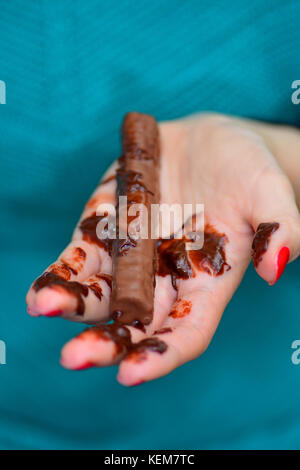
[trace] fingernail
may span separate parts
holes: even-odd
[[[131,386],[137,386],[145,382],[145,380],[141,380],[135,383],[131,384]]]
[[[35,317],[39,317],[42,316],[38,313],[34,312],[31,308],[27,307],[27,312],[30,316]]]
[[[31,316],[35,316],[32,311],[28,306],[27,308],[27,313]]]
[[[94,367],[94,363],[93,363],[89,361],[88,361],[84,363],[78,367],[77,367],[72,370],[78,370],[76,371],[88,369],[89,368]]]
[[[44,315],[44,316],[49,317],[54,317],[59,316],[63,313],[62,310],[55,310],[48,312],[45,314]]]
[[[290,255],[290,251],[288,247],[283,247],[279,252],[277,260],[277,271],[276,278],[273,284],[275,284],[279,279],[283,273],[289,259]]]

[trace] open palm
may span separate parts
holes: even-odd
[[[170,275],[156,275],[153,321],[144,330],[129,326],[118,331],[124,341],[115,341],[114,336],[107,333],[103,324],[109,320],[110,280],[112,265],[110,256],[104,245],[97,240],[94,223],[96,208],[102,203],[115,203],[116,183],[113,176],[117,164],[111,167],[87,204],[70,243],[55,263],[45,271],[56,275],[52,283],[44,286],[41,279],[31,287],[27,295],[28,311],[33,316],[57,316],[94,325],[66,344],[62,351],[61,363],[65,368],[82,369],[91,366],[107,366],[119,362],[118,381],[125,385],[133,385],[165,375],[180,365],[199,356],[207,347],[215,331],[225,308],[239,284],[251,259],[253,243],[255,267],[259,275],[272,285],[278,279],[287,261],[295,259],[299,255],[300,241],[299,213],[296,205],[292,186],[261,137],[238,121],[225,116],[205,114],[189,118],[160,124],[161,142],[161,202],[169,204],[198,202],[204,204],[206,233],[203,241],[213,232],[222,242],[222,259],[218,269],[203,269],[203,265],[194,266],[193,256],[189,260],[195,274],[186,279],[177,279],[175,288]],[[131,336],[131,341],[141,345],[128,353],[126,346],[127,336]],[[153,337],[160,339],[161,343],[150,342]],[[57,275],[62,282],[56,282]]]

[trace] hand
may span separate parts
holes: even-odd
[[[90,328],[66,344],[62,351],[61,363],[66,368],[81,369],[91,366],[106,366],[116,363],[121,359],[117,378],[123,385],[133,385],[154,379],[166,374],[182,364],[197,357],[207,348],[216,329],[225,308],[240,282],[250,261],[253,243],[256,272],[272,286],[281,275],[286,263],[298,257],[300,248],[300,231],[299,214],[292,185],[271,151],[272,145],[277,151],[279,130],[248,121],[239,120],[220,115],[203,115],[160,124],[162,145],[161,168],[161,202],[170,204],[196,201],[205,205],[206,236],[211,230],[221,237],[227,264],[217,271],[194,268],[195,276],[177,281],[177,291],[173,288],[170,276],[156,276],[153,322],[144,331],[128,326],[133,343],[137,343],[154,335],[168,347],[163,353],[145,346],[126,355],[126,346],[116,344],[112,336],[104,334],[102,327]],[[61,282],[54,277],[52,285],[43,287],[42,280],[28,291],[27,300],[30,315],[59,316],[71,320],[100,325],[109,320],[110,278],[112,266],[111,259],[104,245],[97,240],[93,215],[100,203],[115,203],[116,182],[113,178],[116,163],[109,170],[87,204],[69,246],[64,251],[56,262],[46,271],[58,275]]]

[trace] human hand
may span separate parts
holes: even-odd
[[[199,115],[185,119],[161,124],[161,202],[167,204],[196,202],[203,203],[205,208],[205,234],[202,261],[189,254],[188,259],[194,273],[187,279],[177,278],[175,290],[170,276],[156,275],[153,322],[142,331],[129,325],[113,335],[101,325],[109,320],[110,278],[112,267],[111,258],[104,243],[96,237],[97,216],[94,215],[98,206],[104,203],[115,204],[116,183],[113,177],[116,165],[112,166],[88,202],[73,236],[71,243],[47,272],[55,275],[47,286],[41,277],[30,289],[27,298],[29,313],[34,316],[56,316],[98,325],[87,330],[69,342],[62,350],[61,365],[71,369],[81,369],[91,366],[107,366],[120,361],[118,380],[125,385],[133,385],[162,376],[182,364],[199,356],[208,346],[226,306],[240,282],[253,254],[255,267],[259,275],[271,285],[279,278],[288,260],[292,261],[299,255],[300,243],[299,214],[292,185],[271,151],[270,138],[266,139],[258,127],[250,123],[219,115]],[[154,348],[148,339],[157,338],[167,347],[162,351]],[[132,341],[141,346],[127,350],[128,334]],[[212,257],[207,257],[210,242],[214,245]]]

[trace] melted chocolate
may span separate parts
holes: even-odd
[[[116,175],[112,174],[114,175],[111,175],[106,178],[100,182],[100,185],[104,185],[112,181],[116,178]]]
[[[261,261],[265,252],[267,251],[268,246],[271,235],[279,228],[279,223],[274,222],[272,223],[263,223],[259,224],[253,240],[252,247],[252,253],[253,263],[256,268]]]
[[[145,328],[144,324],[138,319],[133,317],[133,319],[129,318],[126,322],[127,323],[122,323],[123,315],[124,315],[123,311],[119,310],[115,310],[114,312],[113,310],[112,317],[116,324],[117,323],[129,326],[131,326],[144,332],[146,331]]]
[[[172,318],[181,318],[189,314],[191,310],[192,306],[192,305],[191,301],[188,301],[183,299],[179,299],[174,305],[172,309],[169,314]]]
[[[57,263],[50,266],[49,271],[50,272],[54,274],[63,279],[68,280],[71,278],[71,271],[69,267],[65,264],[63,263],[59,264]]]
[[[193,264],[199,271],[203,271],[214,276],[218,276],[231,269],[231,266],[226,261],[225,250],[225,246],[228,240],[225,234],[220,234],[210,225],[206,223],[204,234],[204,243],[202,248],[198,250],[189,250],[189,257]]]
[[[117,323],[113,323],[111,324],[89,328],[83,333],[87,333],[90,331],[95,334],[100,338],[106,340],[112,340],[115,344],[116,348],[115,361],[119,361],[129,351],[132,346],[131,338],[131,334],[128,328]]]
[[[88,293],[88,287],[75,281],[69,281],[62,278],[52,272],[46,272],[36,280],[33,286],[33,290],[38,291],[45,287],[62,288],[76,298],[77,302],[77,306],[76,313],[79,315],[83,315],[85,308],[85,303],[83,297],[87,297]]]
[[[84,264],[84,262],[86,258],[86,252],[80,247],[74,247],[72,253],[72,259],[75,264],[76,264],[76,268],[70,263],[71,262],[62,258],[61,260],[62,264],[66,267],[71,271],[73,275],[77,275],[78,273],[82,268]],[[59,275],[59,271],[55,273]],[[60,277],[65,277],[63,276],[62,276]]]
[[[79,227],[82,232],[82,239],[90,243],[96,244],[110,253],[111,253],[112,243],[112,239],[107,238],[103,239],[99,239],[96,231],[98,223],[104,218],[108,215],[98,216],[94,213],[89,217],[81,221],[81,223]]]
[[[163,276],[170,275],[173,287],[176,288],[176,279],[188,279],[195,276],[195,268],[199,271],[204,271],[210,275],[217,276],[223,274],[225,270],[227,271],[231,268],[226,261],[225,250],[225,245],[227,242],[227,235],[218,233],[211,225],[206,224],[204,234],[204,239],[203,248],[196,250],[186,250],[186,242],[194,243],[187,238],[179,239],[172,238],[165,240],[158,240],[157,245],[158,263],[157,274]]]
[[[161,354],[167,350],[167,345],[162,341],[156,338],[148,338],[143,340],[138,343],[132,343],[131,338],[131,334],[128,328],[115,322],[111,324],[89,328],[78,336],[84,338],[86,335],[91,334],[95,335],[104,340],[109,340],[113,341],[116,347],[116,351],[114,361],[118,362],[125,357],[131,358],[132,356],[139,357],[148,350],[150,350]]]
[[[63,274],[63,276],[66,276],[65,265],[61,265],[63,266],[63,271],[58,270],[54,273],[53,271],[49,272],[46,272],[35,281],[33,288],[36,291],[38,291],[44,287],[50,287],[54,288],[56,287],[65,289],[69,293],[76,298],[77,302],[77,306],[76,311],[77,315],[83,315],[85,310],[85,306],[84,297],[87,297],[89,289],[92,290],[99,300],[101,301],[103,295],[101,286],[96,282],[92,282],[88,285],[82,284],[76,281],[69,281],[69,276],[68,278],[60,276],[58,273]],[[109,275],[101,274],[103,275],[97,275],[97,277],[104,280],[111,286],[110,282],[111,278]]]
[[[134,320],[131,324],[134,328],[138,329],[145,333],[146,330],[145,327],[142,322],[138,320]]]
[[[86,204],[85,208],[88,209],[97,209],[99,205],[99,195],[98,195],[91,197]]]
[[[102,273],[100,274],[96,274],[96,276],[95,277],[99,279],[100,280],[101,280],[105,281],[109,288],[112,289],[112,276],[108,274]]]
[[[75,268],[70,265],[70,263],[63,259],[61,259],[63,265],[69,269],[67,270],[70,270],[71,271],[73,275],[77,275],[78,273],[78,272]]]
[[[88,286],[94,293],[100,301],[102,301],[101,300],[103,296],[102,290],[101,286],[97,283],[95,282],[91,282],[93,283],[88,284]]]
[[[143,352],[149,350],[156,352],[160,354],[164,353],[167,349],[167,344],[162,341],[156,338],[152,337],[153,338],[147,338],[139,342],[140,343],[135,343],[132,347],[131,351],[136,353],[137,351],[138,353]]]
[[[185,246],[185,240],[181,239],[176,239],[172,238],[167,240],[157,240],[157,249],[158,261],[157,274],[161,276],[171,275],[172,286],[176,289],[176,279],[188,279],[194,276],[194,272],[189,261],[187,253]]]
[[[169,333],[173,331],[172,328],[168,327],[163,327],[165,328],[162,328],[158,330],[157,329],[154,333],[154,335],[159,335]]]
[[[75,247],[73,250],[73,255],[74,261],[76,261],[78,263],[84,261],[86,258],[86,254],[85,250],[80,247]]]
[[[162,341],[157,338],[151,337],[153,338],[147,338],[133,345],[124,360],[132,361],[138,363],[145,361],[147,358],[146,352],[149,350],[157,353],[162,354],[168,349],[166,343]]]
[[[95,294],[99,299],[100,300],[102,299],[103,295],[102,289],[100,284],[94,281],[89,284],[88,285],[88,286]],[[96,274],[95,277],[100,280],[105,281],[108,286],[111,290],[112,284],[112,276],[104,273],[101,274]]]

